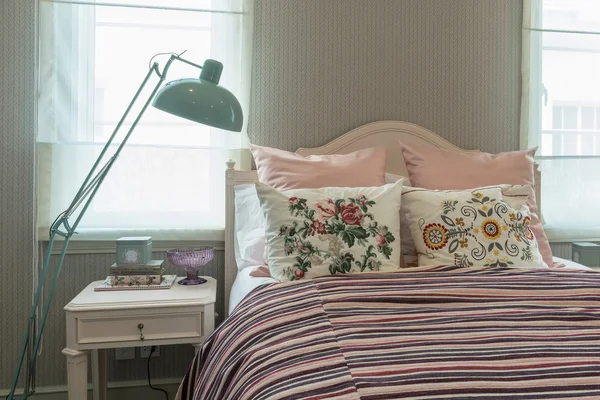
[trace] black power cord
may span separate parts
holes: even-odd
[[[168,394],[164,389],[160,388],[153,387],[151,382],[150,369],[150,361],[153,353],[156,349],[156,346],[151,346],[150,353],[147,360],[147,370],[148,382],[149,386],[152,390],[161,391],[165,394],[165,399],[169,400]]]

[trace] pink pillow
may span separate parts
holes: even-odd
[[[519,151],[491,154],[482,152],[472,153],[466,153],[429,146],[417,146],[401,143],[404,158],[412,185],[420,188],[443,190],[459,190],[501,184],[532,185],[527,204],[531,212],[531,228],[538,242],[539,249],[545,263],[549,266],[553,265],[551,249],[537,214],[538,210],[534,189],[534,162],[533,157],[537,148]]]
[[[283,150],[260,146],[250,144],[250,149],[254,157],[258,173],[259,181],[279,190],[286,190],[304,188],[337,187],[368,187],[381,186],[385,184],[385,173],[386,149],[382,147],[365,149],[347,154],[317,155],[305,156]]]

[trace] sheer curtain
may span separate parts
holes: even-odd
[[[248,144],[245,128],[248,114],[252,29],[252,0],[119,0],[103,2],[66,0],[40,0],[39,125],[38,129],[39,167],[38,183],[39,203],[38,223],[40,238],[48,237],[47,231],[55,216],[67,207],[147,72],[150,60],[155,54],[187,51],[183,57],[201,65],[206,58],[216,59],[225,64],[220,84],[237,95],[244,110],[245,124],[242,133],[227,132],[194,123],[149,107],[82,220],[75,239],[111,239],[119,235],[150,234],[156,239],[221,239],[224,226],[224,162],[231,157],[238,161]],[[199,70],[182,63],[174,63],[166,80],[199,75]],[[155,83],[153,79],[141,96],[121,130],[124,136]],[[163,66],[170,55],[159,55],[154,60]]]
[[[521,134],[521,146],[526,147],[539,146],[536,158],[542,172],[542,211],[545,222],[544,228],[550,240],[557,241],[586,240],[600,240],[600,214],[598,210],[600,197],[600,0],[524,0],[523,46],[523,76]]]

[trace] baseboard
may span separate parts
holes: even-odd
[[[150,389],[147,380],[140,380],[138,381],[120,381],[108,383],[108,392],[110,400],[129,400],[133,399],[156,400],[165,400],[164,393]],[[29,398],[33,400],[67,400],[67,386],[48,386],[46,387],[38,387],[35,394]],[[154,387],[158,387],[167,391],[170,400],[174,398],[182,378],[166,378],[164,379],[153,379],[152,383]],[[88,383],[88,400],[93,400],[92,385]],[[0,396],[3,400],[8,394],[8,389],[0,390]]]

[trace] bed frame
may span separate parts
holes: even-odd
[[[408,176],[399,142],[422,145],[427,145],[464,152],[474,152],[478,150],[467,150],[457,147],[433,132],[414,124],[396,121],[381,121],[367,124],[359,127],[343,135],[323,146],[314,148],[301,148],[297,150],[297,154],[306,155],[344,154],[370,147],[385,146],[387,150],[386,172],[397,175]],[[228,315],[229,303],[229,294],[237,273],[234,248],[234,186],[238,184],[255,183],[258,179],[256,170],[243,171],[235,170],[235,161],[228,161],[226,173],[226,204],[225,249],[225,307],[225,311]],[[541,177],[536,165],[535,170],[535,191],[538,207],[541,203],[540,190]]]

